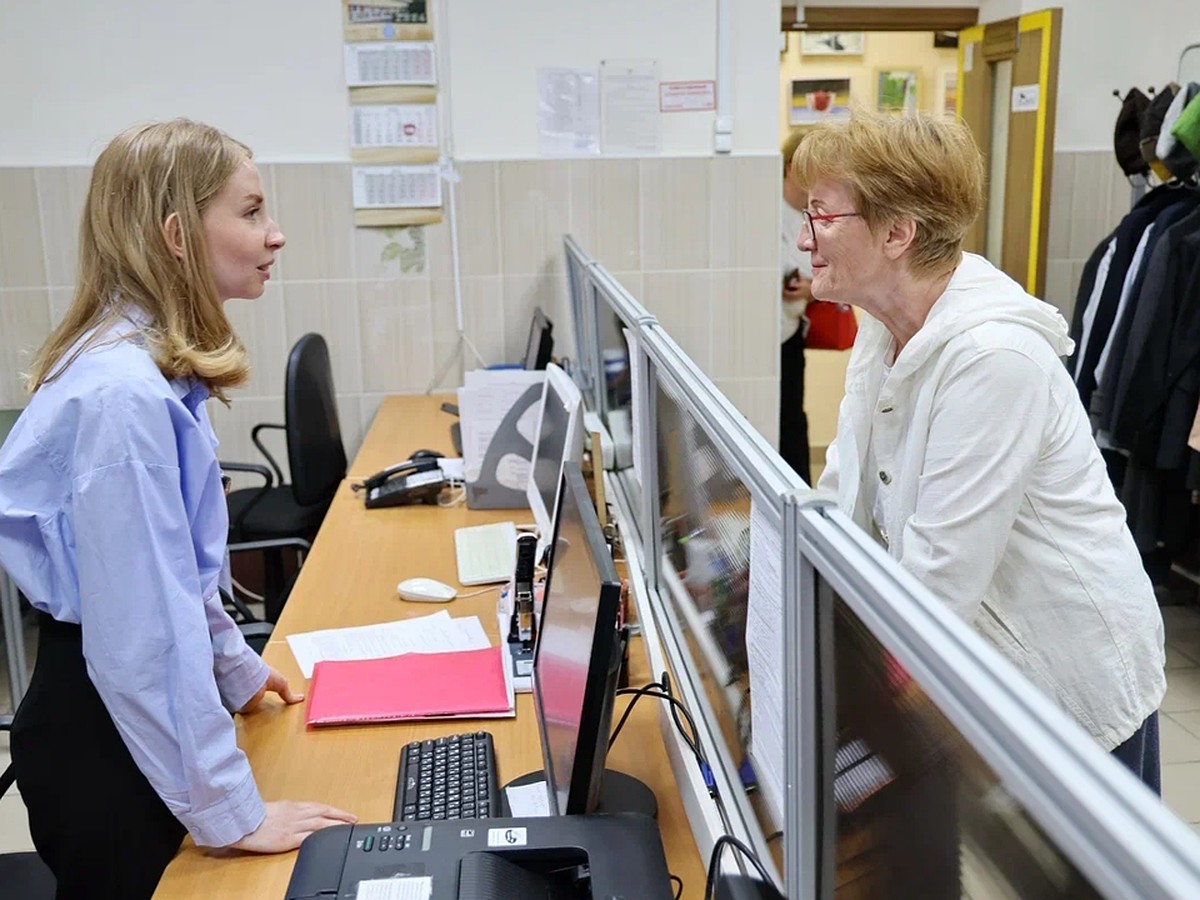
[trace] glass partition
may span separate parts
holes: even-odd
[[[835,512],[808,511],[802,524],[812,543],[802,543],[816,618],[821,801],[814,826],[821,842],[817,897],[880,900],[920,897],[929,900],[983,900],[1200,896],[1200,842],[1152,794],[971,630],[914,581],[844,517]]]

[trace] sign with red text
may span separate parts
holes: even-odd
[[[660,82],[660,112],[686,112],[715,110],[715,83],[713,80]]]

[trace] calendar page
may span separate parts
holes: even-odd
[[[345,66],[347,83],[350,87],[384,85],[436,85],[434,46],[433,42],[405,41],[383,41],[379,42],[351,43],[345,45]]]
[[[379,208],[436,207],[441,206],[441,181],[438,165],[404,165],[400,166],[353,166],[353,193],[354,207],[358,209]]]

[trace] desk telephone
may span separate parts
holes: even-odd
[[[440,493],[449,483],[439,465],[438,461],[442,454],[428,450],[417,450],[409,459],[387,468],[366,479],[353,489],[365,491],[365,508],[378,508],[402,505],[421,504],[436,504]]]

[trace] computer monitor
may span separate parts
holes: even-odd
[[[540,307],[536,307],[533,314],[523,365],[525,370],[544,370],[551,361],[553,346],[553,324]]]
[[[582,400],[579,390],[566,373],[555,364],[548,364],[546,372],[526,491],[527,498],[539,531],[539,544],[543,547],[549,545],[554,528],[553,513],[557,508],[557,498],[564,461],[579,461],[582,449]]]
[[[544,773],[552,811],[562,815],[636,811],[652,815],[657,811],[653,793],[636,778],[604,769],[615,697],[626,638],[619,622],[621,585],[578,463],[564,464],[555,533],[533,671],[533,697],[543,749]]]

